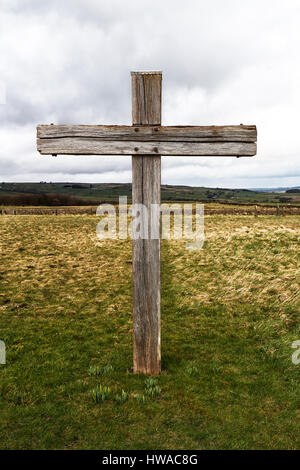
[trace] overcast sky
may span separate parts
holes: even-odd
[[[162,123],[166,125],[256,124],[258,129],[258,155],[252,158],[190,157],[163,157],[162,183],[227,187],[267,187],[300,185],[300,164],[299,120],[300,98],[300,0],[253,0],[246,2],[238,0],[71,0],[0,0],[0,99],[6,103],[0,105],[0,181],[66,181],[89,182],[131,182],[131,157],[77,156],[41,156],[36,150],[36,125],[40,123],[119,124],[131,124],[130,70],[163,70],[163,108]]]

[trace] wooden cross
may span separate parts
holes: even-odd
[[[104,125],[38,125],[37,130],[37,148],[41,154],[112,155],[132,155],[132,204],[145,204],[150,213],[151,204],[160,204],[161,166],[161,156],[254,156],[256,152],[256,141],[257,137],[256,126],[161,126],[161,90],[162,72],[132,72],[132,126]],[[133,372],[153,375],[161,373],[160,295],[160,239],[133,239],[133,341],[134,345],[133,364]],[[160,214],[156,213],[148,223],[155,233],[159,233],[160,221]]]

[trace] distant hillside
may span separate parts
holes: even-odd
[[[295,186],[297,187],[285,187],[267,188],[249,188],[253,191],[260,192],[279,193],[292,192],[297,192],[300,190],[300,186]]]
[[[128,196],[128,202],[131,202],[131,184],[109,183],[72,183],[68,182],[62,183],[48,183],[44,182],[36,183],[6,183],[4,182],[0,184],[0,204],[9,205],[94,205],[104,202],[117,202],[119,196]],[[300,204],[300,193],[272,192],[262,192],[258,190],[240,189],[211,188],[168,185],[162,185],[161,189],[162,201],[181,201],[239,203],[270,204]]]
[[[296,188],[292,188],[285,191],[287,194],[298,194],[300,193],[300,189]]]

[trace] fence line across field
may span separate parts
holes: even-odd
[[[224,204],[224,207],[212,208],[210,205],[200,201],[205,207],[205,215],[212,215],[216,214],[225,215],[252,215],[256,216],[271,215],[279,216],[292,215],[300,215],[300,206],[266,206],[260,205],[256,206],[248,205],[243,206],[230,204],[230,205]],[[4,208],[0,209],[0,215],[96,215],[97,206],[91,207],[65,207],[53,208],[49,207],[25,208],[15,208],[17,209]]]

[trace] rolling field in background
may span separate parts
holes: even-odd
[[[70,205],[74,206],[83,205],[97,205],[104,202],[108,202],[117,203],[119,196],[127,196],[130,203],[131,199],[131,184],[127,183],[48,183],[44,182],[36,183],[10,183],[2,182],[0,185],[0,205],[32,205],[47,206]],[[297,205],[300,209],[300,188],[298,187],[285,191],[286,188],[277,188],[277,192],[248,190],[248,189],[207,188],[203,187],[178,186],[161,184],[161,195],[162,201],[203,202],[216,202],[236,204],[272,204]]]

